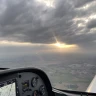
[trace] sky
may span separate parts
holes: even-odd
[[[53,54],[57,54],[57,55],[56,59],[61,53],[64,54],[68,53],[73,54],[88,54],[93,57],[96,52],[96,14],[95,9],[96,1],[94,0],[0,0],[0,58],[8,58],[8,56],[11,58],[15,56],[26,55],[35,55],[39,54],[41,56],[42,54],[48,56],[48,58]],[[55,59],[55,55],[54,56]]]
[[[96,1],[94,0],[0,0],[0,43],[2,46],[2,42],[6,42],[10,44],[13,42],[16,46],[16,42],[20,42],[20,45],[25,43],[38,44],[53,44],[58,42],[56,41],[69,45],[75,45],[81,47],[79,48],[84,48],[95,49],[96,45],[96,21],[96,14],[95,9]]]

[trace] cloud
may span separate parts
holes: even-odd
[[[84,5],[93,1],[94,0],[74,0],[74,3],[75,7],[80,7]]]
[[[92,20],[88,22],[87,27],[90,28],[95,28],[96,26],[96,19],[92,19]]]
[[[93,43],[94,45],[93,41],[96,40],[96,33],[92,30],[90,29],[95,27],[95,21],[93,17],[92,16],[96,13],[93,6],[96,1],[84,0],[54,0],[54,4],[53,2],[54,7],[48,6],[44,3],[41,3],[36,0],[14,0],[2,0],[1,2],[0,0],[0,5],[2,5],[0,9],[1,10],[2,10],[0,14],[0,40],[6,40],[20,42],[42,43],[46,44],[47,43],[54,43],[57,41],[54,39],[54,35],[60,42],[62,42],[70,44],[76,44],[79,46],[83,46]]]

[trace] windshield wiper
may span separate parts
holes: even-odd
[[[80,96],[84,96],[82,95],[87,96],[96,96],[96,93],[90,93],[77,91],[68,90],[64,90],[55,88],[53,88],[53,92],[57,92],[55,93],[59,94],[57,93],[62,94],[67,94],[64,96],[75,96],[73,95]]]

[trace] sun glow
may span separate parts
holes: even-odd
[[[64,43],[56,42],[58,43],[53,44],[56,46],[60,48],[67,48],[76,47],[76,45],[68,45]]]
[[[4,41],[0,41],[0,45],[7,45],[5,46],[10,45],[23,46],[28,46],[33,44],[29,43],[24,42],[26,43],[12,41],[2,40]]]
[[[59,42],[59,41],[54,32],[52,32],[53,34],[54,40],[57,42],[54,44],[52,44],[59,48],[76,48],[78,46],[74,44],[68,45],[69,44]]]
[[[0,45],[3,46],[43,46],[41,45],[49,47],[50,45],[52,47],[53,45],[56,49],[59,48],[64,49],[69,48],[74,49],[72,48],[77,48],[78,46],[74,44],[69,45],[65,43],[62,43],[58,41],[56,43],[52,44],[46,44],[38,43],[34,43],[22,42],[18,42],[12,41],[2,40],[4,41],[0,41]]]

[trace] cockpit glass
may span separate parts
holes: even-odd
[[[89,85],[94,77],[96,73],[96,1],[94,0],[0,0],[0,68],[10,68],[31,67],[35,67],[43,70],[48,76],[51,82],[53,87],[60,89],[68,90],[81,91],[86,91]],[[7,86],[0,88],[0,96],[5,96],[5,88],[9,89],[8,90],[8,92],[6,89],[6,95],[10,91],[10,87],[12,86],[14,92],[14,83],[11,85],[11,84]],[[15,93],[13,92],[12,96],[15,96]],[[1,93],[1,90],[4,90],[3,93]]]

